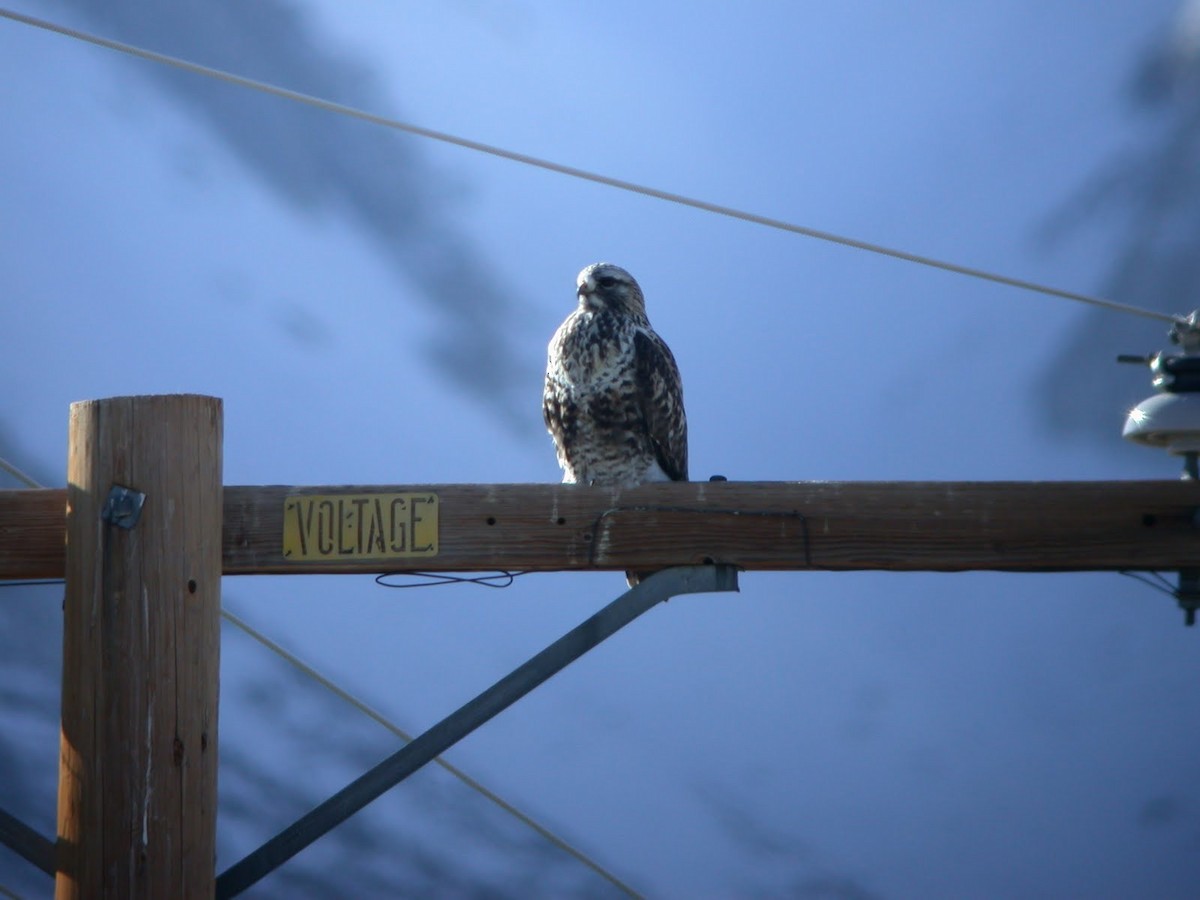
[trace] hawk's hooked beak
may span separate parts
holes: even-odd
[[[596,285],[589,279],[578,286],[577,295],[581,301],[587,305],[592,305],[589,301],[596,292]]]

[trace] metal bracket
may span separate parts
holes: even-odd
[[[442,753],[627,624],[657,604],[681,594],[738,590],[737,567],[726,565],[674,567],[655,572],[482,693],[331,797],[221,874],[216,880],[216,897],[221,900],[241,893],[358,811]]]
[[[0,844],[8,847],[38,869],[50,876],[55,876],[55,843],[4,810],[0,808]]]
[[[135,527],[139,519],[146,497],[144,493],[129,488],[114,484],[112,487],[101,511],[101,520],[125,529],[131,529]]]
[[[1122,570],[1121,574],[1131,577],[1154,589],[1175,599],[1179,608],[1184,612],[1184,625],[1195,626],[1200,607],[1200,568],[1185,568],[1178,570],[1178,584],[1171,583],[1163,573],[1153,570],[1145,572]]]

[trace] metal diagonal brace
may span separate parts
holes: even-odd
[[[218,900],[233,897],[248,888],[342,822],[619,630],[658,603],[681,594],[738,590],[736,567],[720,565],[670,568],[651,575],[453,713],[285,829],[218,877],[215,890]]]
[[[4,810],[0,808],[0,844],[5,845],[40,870],[51,876],[55,876],[55,843]]]

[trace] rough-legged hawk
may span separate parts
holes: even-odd
[[[582,269],[577,278],[578,307],[568,316],[550,340],[543,403],[544,421],[554,440],[565,483],[626,487],[653,481],[684,481],[688,479],[687,430],[680,375],[671,351],[651,327],[646,315],[642,291],[632,276],[622,268],[608,263],[597,263]],[[636,576],[630,573],[630,584],[636,583]]]

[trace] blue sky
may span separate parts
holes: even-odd
[[[139,61],[0,21],[0,100],[10,135],[0,148],[0,270],[7,301],[0,362],[7,458],[50,473],[65,471],[67,404],[113,394],[194,391],[224,397],[227,484],[398,484],[557,481],[558,473],[539,407],[546,340],[572,306],[574,273],[600,258],[623,264],[642,282],[651,320],[673,348],[685,380],[694,475],[750,480],[1174,478],[1176,461],[1119,446],[1125,399],[1113,397],[1111,429],[1068,442],[1040,424],[1036,380],[1086,313],[1081,307],[701,213],[436,144],[284,112],[257,100],[234,125],[220,117],[237,89],[198,96]],[[570,837],[648,896],[1188,897],[1199,877],[1200,794],[1189,779],[1200,717],[1195,642],[1167,600],[1118,575],[745,573],[740,595],[683,598],[654,611],[454,749],[450,759]],[[1138,58],[1165,34],[1173,3],[1012,3],[672,4],[312,2],[294,4],[311,57],[287,56],[300,88],[468,138],[803,224],[1074,290],[1099,291],[1118,236],[1105,221],[1049,252],[1036,242],[1037,227],[1092,171],[1139,139],[1122,98]],[[413,731],[430,725],[621,592],[619,574],[528,576],[503,593],[459,586],[395,595],[359,578],[227,578],[226,604]],[[288,754],[245,699],[271,670],[260,649],[228,633],[223,650],[222,743],[231,753]],[[222,6],[212,52],[229,68],[267,78],[275,49]],[[138,41],[148,13],[127,2],[107,20],[83,3],[18,3],[13,8]],[[260,833],[226,833],[222,853],[242,854],[289,822],[290,810],[264,808]],[[398,238],[372,217],[371,199],[414,211],[415,229]],[[163,51],[189,39],[191,4],[156,19]],[[311,775],[313,804],[359,774],[328,760]],[[1161,325],[1125,319],[1130,353],[1165,346]],[[367,811],[384,827],[404,829],[404,786]],[[454,353],[456,343],[475,335],[496,353],[494,372]],[[441,275],[469,271],[478,290],[436,293]],[[1082,385],[1112,360],[1100,352],[1071,363]],[[1134,398],[1150,390],[1144,375],[1129,369]]]

